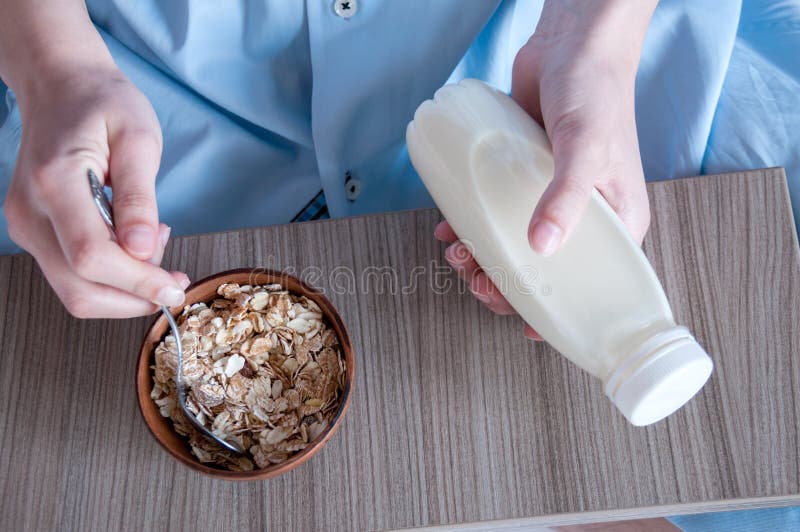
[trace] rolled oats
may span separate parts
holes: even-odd
[[[341,401],[346,367],[336,334],[325,321],[318,305],[308,298],[291,294],[278,284],[255,286],[226,283],[217,288],[218,297],[209,304],[199,303],[185,307],[178,320],[184,354],[183,367],[186,383],[191,389],[186,403],[198,420],[223,439],[237,443],[247,450],[247,455],[236,455],[203,438],[188,422],[178,406],[175,374],[177,363],[176,339],[168,334],[156,348],[151,397],[159,407],[162,416],[170,418],[177,433],[187,437],[193,454],[201,461],[240,471],[266,467],[283,462],[318,438],[331,423]]]

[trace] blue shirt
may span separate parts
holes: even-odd
[[[332,217],[433,205],[407,158],[402,134],[416,107],[445,82],[476,76],[509,91],[513,56],[535,29],[542,1],[484,0],[362,0],[350,3],[355,14],[347,19],[336,14],[333,0],[269,0],[216,3],[200,0],[89,0],[88,10],[120,67],[150,99],[162,125],[165,145],[156,188],[161,216],[177,235],[288,222],[322,188]],[[705,2],[662,0],[651,23],[637,80],[637,118],[645,174],[649,181],[753,166],[782,165],[789,169],[794,198],[800,200],[796,179],[800,165],[800,152],[787,127],[800,113],[797,100],[800,66],[789,58],[799,39],[785,24],[786,44],[776,44],[774,17],[800,21],[796,3],[753,1],[743,8],[739,1]],[[13,167],[21,131],[14,96],[1,85],[0,109],[0,192],[4,195]],[[0,253],[16,250],[7,238],[4,217],[0,223]],[[359,182],[357,197],[348,196],[344,187],[348,175]],[[739,19],[745,15],[754,20],[743,39]],[[760,105],[741,106],[738,97],[757,99]],[[776,122],[784,125],[783,137],[775,138]]]

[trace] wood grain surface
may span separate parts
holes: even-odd
[[[443,246],[430,236],[440,214],[425,210],[179,238],[170,245],[164,264],[197,279],[228,268],[264,266],[296,272],[328,294],[348,325],[356,350],[357,370],[354,401],[340,431],[316,458],[285,476],[258,483],[232,483],[203,477],[174,461],[150,436],[137,409],[133,378],[137,349],[152,317],[132,320],[79,321],[66,314],[29,255],[0,258],[0,530],[148,530],[152,529],[253,530],[365,530],[505,520],[495,524],[560,523],[718,509],[800,503],[800,259],[783,170],[771,169],[650,184],[654,220],[644,247],[665,287],[679,323],[688,325],[716,361],[715,373],[700,395],[672,417],[647,428],[631,427],[604,396],[601,384],[544,345],[523,339],[519,318],[493,316],[468,294],[442,260]]]

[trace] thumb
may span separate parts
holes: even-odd
[[[155,179],[161,158],[161,140],[160,133],[154,133],[148,130],[122,129],[109,138],[110,154],[109,167],[113,193],[113,203],[116,231],[119,241],[125,250],[134,257],[143,260],[151,259],[155,253],[159,251],[159,223],[155,192]]]
[[[170,227],[163,223],[159,224],[158,240],[155,252],[153,254],[147,261],[156,266],[160,266],[171,231]]]
[[[558,250],[580,220],[586,209],[592,194],[595,175],[603,166],[604,155],[597,149],[598,138],[590,135],[553,135],[554,176],[536,206],[529,225],[528,238],[532,249],[543,256],[549,256]]]

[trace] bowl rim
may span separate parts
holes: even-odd
[[[171,419],[162,417],[150,395],[152,388],[152,371],[150,367],[153,362],[156,343],[148,350],[149,339],[155,328],[166,325],[166,319],[161,313],[152,321],[146,330],[139,351],[137,363],[135,384],[138,408],[144,422],[153,437],[167,453],[189,468],[218,479],[241,481],[265,480],[288,472],[307,462],[321,450],[338,430],[349,407],[355,380],[355,363],[354,350],[346,327],[337,309],[321,291],[295,276],[281,271],[265,268],[236,268],[216,273],[191,283],[185,291],[187,295],[193,290],[217,281],[222,284],[221,279],[236,275],[264,275],[285,287],[287,278],[298,284],[305,295],[318,304],[336,333],[344,355],[347,372],[340,405],[328,428],[305,448],[285,461],[263,469],[256,468],[250,471],[232,471],[210,466],[188,457],[175,450],[156,430],[145,411],[149,407],[155,410],[156,415],[164,421],[172,432],[177,434],[174,430]],[[177,307],[169,307],[174,316],[178,315],[188,303],[184,303]],[[296,292],[287,288],[291,292]]]

